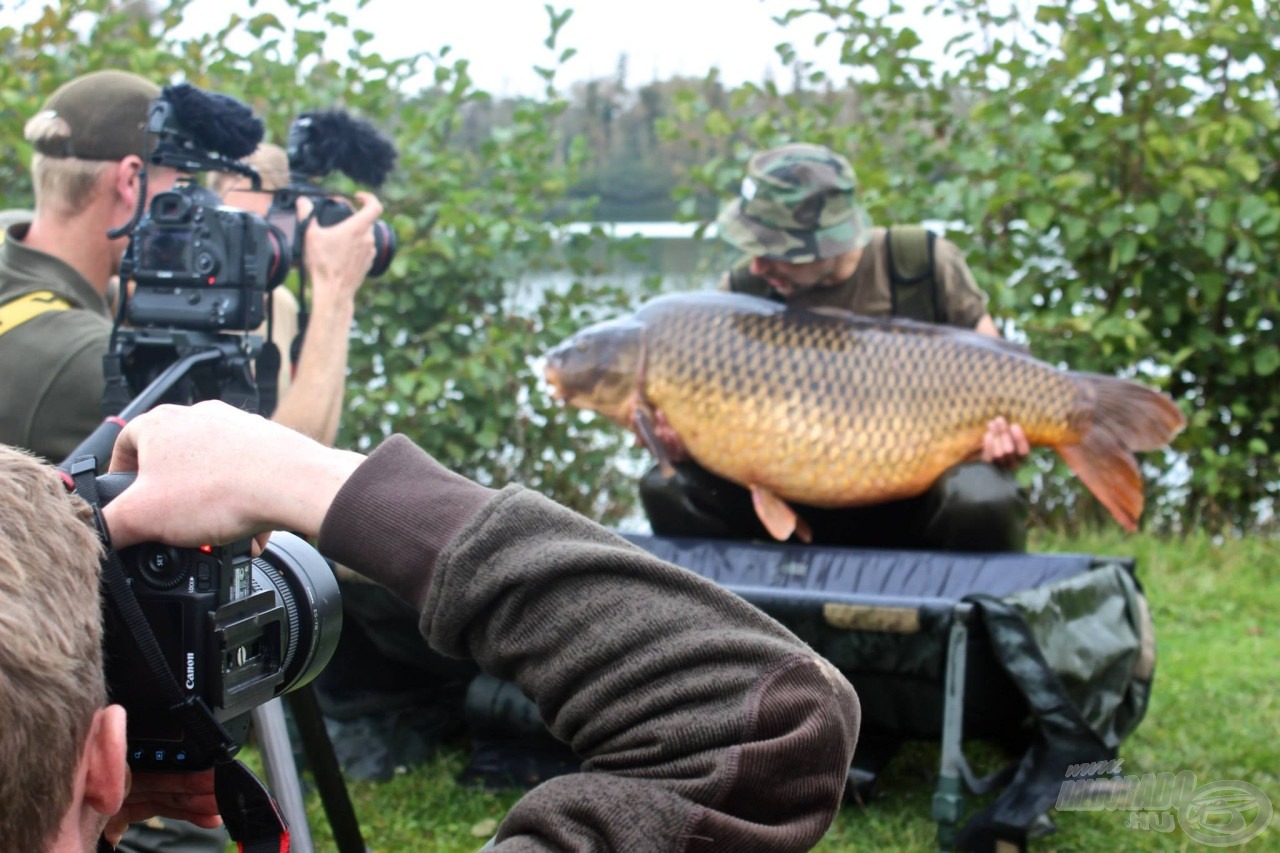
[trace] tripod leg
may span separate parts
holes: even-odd
[[[312,684],[307,685],[286,694],[298,728],[312,773],[328,818],[339,853],[366,853],[367,849],[331,742],[328,736]]]
[[[256,739],[262,754],[268,786],[289,824],[290,848],[299,853],[313,853],[314,847],[307,822],[304,802],[287,729],[281,700],[277,698],[255,708],[251,711]]]

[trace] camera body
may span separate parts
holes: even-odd
[[[136,291],[129,301],[128,318],[136,326],[168,326],[197,331],[252,330],[264,322],[264,295],[287,276],[290,254],[284,234],[255,214],[221,206],[215,194],[184,181],[171,190],[154,195],[147,214],[134,231],[129,250]]]
[[[322,556],[296,535],[276,532],[260,556],[251,556],[251,538],[222,546],[182,548],[147,542],[118,551],[129,587],[162,652],[166,664],[187,702],[202,704],[237,745],[245,740],[252,710],[279,695],[307,684],[329,663],[342,628],[341,598],[335,575]],[[110,698],[128,711],[128,760],[135,771],[182,771],[208,769],[219,756],[214,747],[187,728],[184,717],[164,703],[130,626],[117,607],[104,600],[106,674]],[[132,476],[108,475],[97,479],[104,505],[126,486]]]

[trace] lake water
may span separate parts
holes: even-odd
[[[738,252],[715,237],[714,224],[701,236],[696,234],[697,226],[691,223],[667,222],[601,223],[574,223],[565,227],[564,234],[589,234],[598,229],[605,237],[590,255],[601,271],[578,279],[589,283],[613,284],[638,293],[647,278],[658,276],[662,278],[662,290],[671,292],[714,288],[723,272],[740,257]],[[575,278],[565,271],[530,275],[522,281],[532,293],[547,288],[567,288]]]

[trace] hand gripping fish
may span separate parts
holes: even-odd
[[[762,524],[780,541],[807,530],[787,501],[823,507],[851,507],[910,497],[924,492],[949,467],[980,455],[986,425],[997,416],[1022,426],[1031,445],[1052,447],[1125,529],[1135,531],[1144,503],[1142,483],[1134,453],[1165,447],[1186,421],[1171,398],[1134,381],[1057,369],[1010,343],[951,327],[861,317],[842,311],[809,311],[737,294],[697,293],[661,297],[645,303],[633,315],[583,329],[547,354],[545,375],[556,396],[570,405],[594,410],[639,434],[669,476],[674,471],[655,427],[655,412],[660,412],[694,460],[707,469],[749,489]]]

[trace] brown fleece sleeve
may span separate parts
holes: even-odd
[[[498,830],[498,850],[807,850],[825,833],[838,808],[857,732],[859,711],[854,691],[835,669],[777,623],[739,598],[696,575],[663,562],[580,516],[518,486],[494,493],[446,472],[427,456],[387,442],[359,469],[337,497],[321,533],[321,550],[394,589],[422,610],[421,629],[433,648],[446,654],[472,658],[487,672],[515,682],[536,702],[549,729],[584,758],[583,772],[549,780],[517,802]],[[448,513],[432,509],[447,499]]]
[[[395,435],[378,446],[341,489],[326,514],[317,543],[321,553],[382,584],[421,612],[439,552],[497,493],[443,467],[404,436]]]

